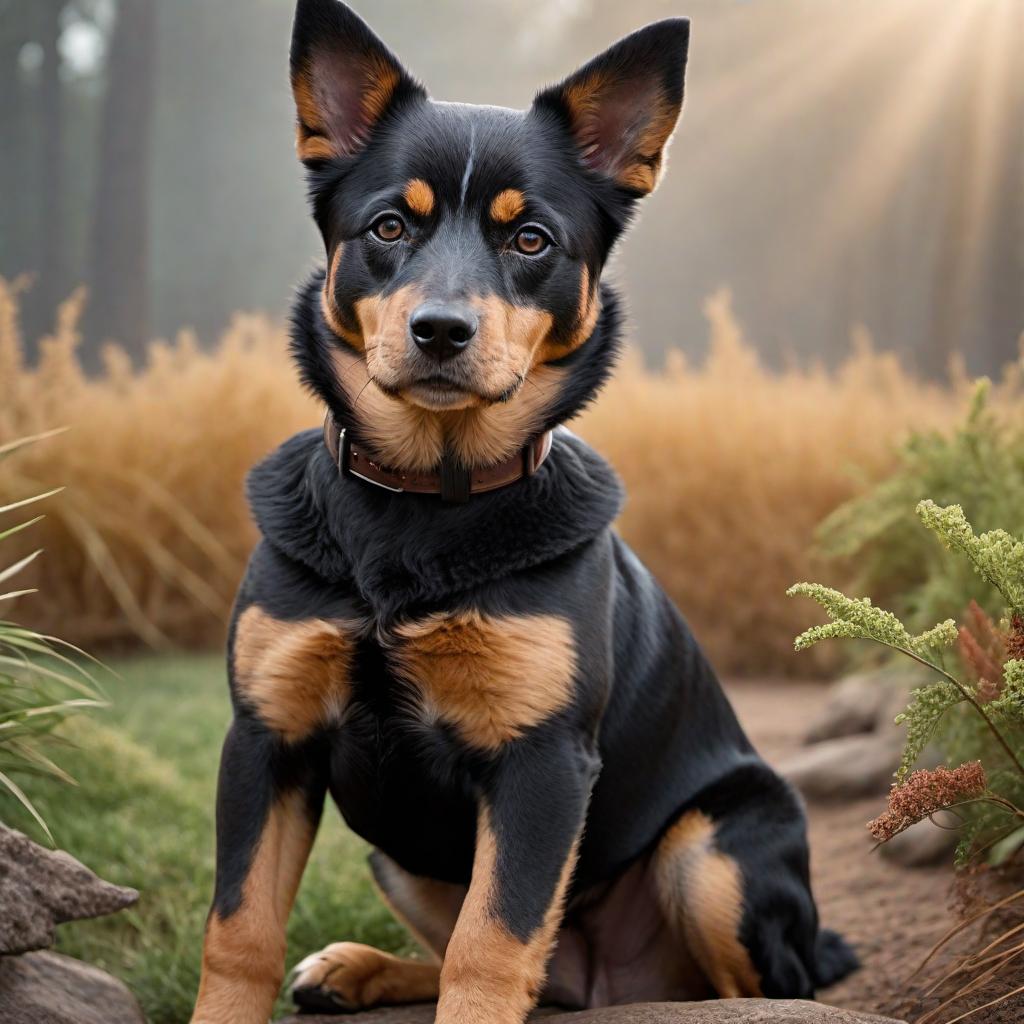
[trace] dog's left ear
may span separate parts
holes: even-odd
[[[677,122],[683,101],[684,77],[689,38],[689,20],[681,17],[656,22],[629,35],[584,65],[560,84],[540,92],[533,108],[554,111],[566,122],[578,146],[584,163],[628,190],[642,195],[652,192],[657,183],[665,150]]]

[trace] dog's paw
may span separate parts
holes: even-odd
[[[329,945],[322,950],[307,957],[296,966],[290,993],[297,1006],[304,1010],[333,1013],[367,1009],[394,998],[396,989],[400,989],[406,964],[398,958],[369,946],[352,942],[340,942]]]

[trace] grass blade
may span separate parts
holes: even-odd
[[[0,540],[5,539],[41,521],[46,517],[39,515],[32,519],[0,532]]]
[[[21,508],[63,492],[66,488],[60,487],[43,493],[2,506],[0,506],[0,514],[1,514]]]
[[[5,773],[0,770],[0,782],[27,810],[42,829],[51,845],[55,845],[54,839],[48,826],[35,807],[18,785]]]
[[[0,458],[9,455],[31,444],[54,437],[67,432],[69,427],[61,427],[47,431],[14,440],[0,446]]]

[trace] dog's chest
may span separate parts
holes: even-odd
[[[297,749],[326,740],[330,752],[329,789],[351,829],[414,871],[455,881],[468,876],[476,819],[470,764],[489,756],[567,706],[573,699],[577,656],[572,631],[565,620],[543,615],[491,616],[472,610],[430,615],[385,632],[356,619],[279,620],[255,605],[239,615],[233,651],[235,692],[271,730]]]
[[[566,707],[572,701],[577,651],[569,622],[552,615],[489,615],[476,610],[436,613],[383,631],[362,620],[311,618],[290,621],[276,618],[255,605],[240,614],[235,633],[233,662],[236,691],[268,727],[293,744],[326,730],[347,731],[346,724],[372,718],[382,739],[388,730],[411,725],[441,729],[469,749],[490,754]]]

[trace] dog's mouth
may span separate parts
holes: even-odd
[[[428,409],[436,410],[459,409],[479,404],[484,400],[482,396],[462,383],[441,375],[431,375],[414,381],[401,389],[401,396],[412,403]]]
[[[519,376],[506,388],[497,394],[492,394],[463,380],[436,373],[396,385],[386,385],[377,380],[378,386],[392,397],[399,398],[412,404],[433,411],[446,411],[493,405],[507,402],[518,392],[524,380]]]

